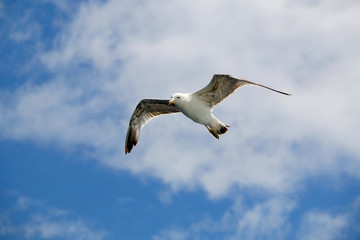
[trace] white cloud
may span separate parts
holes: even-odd
[[[168,230],[165,230],[163,231],[158,235],[155,236],[151,239],[156,240],[183,240],[188,239],[187,237],[187,233],[180,230],[172,229]]]
[[[11,227],[11,222],[9,218],[3,214],[0,213],[0,236],[9,235],[9,234],[13,234],[16,230],[12,225]]]
[[[19,29],[19,27],[17,27],[10,32],[10,38],[18,42],[22,42],[31,39],[33,39],[34,35],[36,35],[40,34],[41,30],[40,26],[38,24],[34,23],[30,24],[26,24],[26,28],[22,29]]]
[[[310,239],[324,240],[356,238],[359,233],[359,225],[356,220],[358,216],[358,207],[359,197],[355,198],[350,206],[343,206],[335,213],[328,209],[316,210],[310,210],[303,213],[299,208],[305,207],[291,198],[278,196],[270,196],[265,200],[247,202],[243,197],[235,197],[232,206],[227,209],[219,219],[214,219],[207,215],[200,221],[191,223],[186,227],[171,226],[160,231],[153,239],[172,239],[171,236],[179,236],[179,239],[224,239],[228,240],[243,239],[255,240],[256,239]]]
[[[16,199],[14,207],[1,213],[0,218],[0,236],[7,238],[8,237],[17,236],[21,238],[32,239],[59,239],[98,240],[104,239],[107,234],[106,231],[98,229],[80,218],[69,212],[58,208],[50,207],[38,200],[23,196],[16,193]],[[21,220],[16,218],[21,214]]]
[[[345,236],[342,230],[346,228],[348,224],[348,215],[346,214],[333,216],[327,213],[316,211],[312,211],[314,212],[309,212],[304,215],[301,225],[301,229],[298,238],[300,239],[315,240],[322,240],[341,239]]]
[[[293,209],[295,207],[295,203],[291,201],[282,199],[271,199],[267,202],[263,203],[257,205],[252,209],[246,211],[242,218],[238,220],[237,235],[244,239],[262,239],[265,237],[269,239],[271,238],[282,239],[288,234],[291,226],[289,223],[289,214]]]
[[[150,1],[144,2],[111,0],[104,2],[93,1],[81,4],[67,25],[54,41],[54,48],[40,55],[41,62],[54,76],[42,85],[28,85],[14,92],[12,97],[1,102],[0,128],[3,137],[21,140],[25,139],[46,142],[54,142],[62,146],[85,146],[102,162],[114,168],[124,169],[140,175],[154,176],[172,187],[174,191],[201,187],[213,197],[223,197],[234,187],[257,189],[264,189],[270,192],[293,192],[306,177],[318,174],[333,175],[344,173],[356,177],[360,171],[358,136],[354,131],[357,127],[360,117],[354,109],[359,109],[358,85],[360,55],[356,43],[359,36],[358,15],[359,4],[348,2],[339,8],[324,7],[325,2],[321,1],[316,4],[305,4],[294,1],[278,1],[270,4],[266,1],[243,2],[239,1],[209,1],[205,4],[201,1]],[[142,98],[167,98],[175,91],[194,91],[207,84],[213,73],[230,73],[286,91],[293,93],[293,97],[285,97],[254,87],[241,89],[218,106],[214,112],[223,121],[232,127],[218,142],[202,126],[198,126],[182,116],[170,116],[156,119],[143,129],[139,143],[130,155],[125,157],[123,153],[127,122],[136,103]],[[343,155],[354,156],[345,162],[340,160]]]
[[[53,220],[54,216],[46,217],[39,215],[35,215],[30,221],[30,222],[22,226],[25,233],[26,238],[35,239],[33,238],[50,239],[54,238],[71,239],[89,239],[97,240],[104,239],[106,233],[102,231],[95,231],[88,226],[81,220],[62,220],[54,219]]]
[[[201,239],[257,239],[286,239],[291,230],[291,225],[289,221],[289,216],[296,204],[291,200],[278,198],[271,198],[267,201],[256,203],[252,205],[247,205],[241,198],[237,198],[234,202],[231,208],[226,211],[220,219],[216,219],[214,220],[206,216],[202,221],[191,224],[188,229],[184,230],[173,227],[161,231],[159,235],[157,235],[152,239],[178,239]]]
[[[54,0],[40,0],[45,3],[50,3],[54,5],[58,8],[62,10],[67,12],[71,12],[72,10],[76,9],[75,7],[77,3],[72,1],[73,2],[71,2],[67,0],[58,1]]]
[[[4,114],[0,120],[3,126],[8,126],[3,129],[3,135],[11,137],[15,139],[35,139],[31,136],[36,135],[35,141],[52,143],[51,142],[66,146],[87,144],[91,142],[91,147],[95,147],[99,150],[106,152],[108,148],[106,142],[110,141],[115,144],[118,133],[111,131],[119,125],[114,120],[108,117],[101,118],[98,122],[94,119],[97,115],[106,110],[107,106],[103,106],[106,100],[98,98],[91,99],[85,103],[81,99],[86,98],[89,93],[83,93],[84,89],[69,86],[62,82],[55,81],[41,86],[34,86],[26,87],[17,91],[13,108],[2,106]],[[98,124],[103,121],[103,126]],[[104,132],[106,134],[101,137]]]
[[[42,206],[43,202],[42,204],[40,201],[32,199],[28,197],[24,196],[18,196],[16,203],[15,208],[19,210],[25,210],[32,206]]]
[[[166,203],[167,204],[172,202],[172,198],[173,194],[171,191],[164,191],[166,190],[160,192],[158,197],[159,199],[162,203]]]
[[[42,28],[40,24],[32,20],[33,15],[34,15],[33,11],[29,10],[25,11],[24,15],[19,19],[18,19],[11,24],[11,26],[9,34],[10,39],[11,39],[17,42],[22,42],[30,40],[36,40],[39,38],[42,31]]]
[[[5,16],[4,9],[4,4],[1,0],[0,5],[0,16],[1,18]]]

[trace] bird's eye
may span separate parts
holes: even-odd
[[[176,99],[180,99],[179,95],[178,97],[177,95]]]

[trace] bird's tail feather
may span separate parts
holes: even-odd
[[[221,123],[218,124],[214,126],[208,127],[206,126],[209,131],[215,138],[219,139],[219,135],[223,134],[227,132],[229,126]]]
[[[228,129],[229,128],[226,128],[230,126],[226,125],[221,124],[219,129],[217,129],[217,133],[220,135],[226,133]]]

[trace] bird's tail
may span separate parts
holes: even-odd
[[[227,127],[230,127],[228,125],[220,124],[220,126],[218,130],[217,128],[217,133],[220,135],[226,133],[228,129]]]
[[[207,127],[209,131],[215,138],[219,139],[219,135],[221,135],[227,132],[229,126],[224,124],[217,119],[216,118],[216,123],[212,123],[210,127]]]

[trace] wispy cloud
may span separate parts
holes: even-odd
[[[72,1],[66,0],[61,1],[51,0],[41,0],[41,2],[48,3],[50,3],[54,5],[58,8],[62,10],[62,11],[69,12],[70,12],[77,8],[75,7],[78,3]]]
[[[7,238],[15,236],[22,238],[31,239],[79,239],[99,240],[103,239],[107,236],[107,232],[98,228],[93,226],[74,214],[68,211],[50,206],[41,201],[17,194],[16,195],[16,199],[13,207],[6,210],[0,213],[0,236]]]
[[[26,28],[22,29],[22,28],[18,26],[14,26],[14,27],[10,33],[9,35],[11,39],[15,40],[17,42],[22,42],[31,39],[33,39],[34,35],[38,35],[41,33],[41,29],[39,24],[34,23],[32,24],[26,24]]]
[[[152,238],[154,240],[184,240],[188,239],[188,234],[185,232],[181,230],[173,229],[168,229],[170,230],[165,230],[161,232],[161,233],[157,235]]]
[[[1,18],[4,17],[4,3],[2,2],[0,2],[0,16]]]
[[[314,212],[309,212],[304,215],[301,225],[301,229],[299,235],[299,239],[320,240],[342,239],[347,236],[342,231],[347,227],[348,223],[348,214],[340,214],[333,216],[327,213],[316,211],[312,211]]]
[[[211,219],[206,217],[202,221],[191,224],[188,229],[180,229],[175,227],[171,227],[162,231],[152,239],[216,239],[263,239],[286,239],[291,230],[291,225],[289,220],[290,214],[293,211],[295,204],[292,200],[275,198],[271,199],[267,201],[249,205],[244,202],[241,198],[237,198],[230,209],[228,209],[220,219]]]
[[[95,231],[85,223],[81,220],[72,220],[57,218],[59,217],[53,214],[51,216],[47,216],[35,215],[29,222],[22,226],[22,228],[25,233],[26,238],[30,238],[31,239],[35,238],[48,239],[56,238],[69,239],[86,239],[101,240],[106,236],[106,232],[102,231]]]
[[[34,14],[35,13],[31,10],[27,10],[21,18],[17,19],[15,20],[17,21],[12,22],[10,26],[9,37],[10,39],[15,41],[15,42],[19,43],[30,40],[35,42],[35,41],[39,39],[42,32],[42,28],[41,23],[39,23],[33,20]]]
[[[257,239],[311,239],[327,240],[336,239],[356,239],[360,232],[358,226],[360,225],[355,221],[359,208],[354,208],[358,199],[353,200],[353,205],[341,208],[343,209],[334,213],[331,209],[317,210],[310,210],[303,213],[296,217],[299,212],[300,203],[290,198],[289,197],[271,197],[264,201],[253,202],[249,203],[241,197],[237,197],[230,208],[226,210],[221,218],[216,219],[206,216],[200,222],[188,223],[188,227],[170,226],[162,230],[152,238],[155,240],[162,239],[225,239],[229,240],[242,239],[256,240]]]

